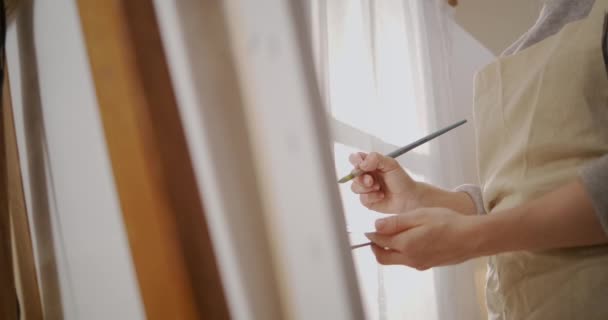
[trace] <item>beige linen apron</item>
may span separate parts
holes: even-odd
[[[608,9],[608,0],[597,0],[589,16],[585,19],[567,25],[558,33],[511,56],[502,57],[479,72],[476,77],[475,116],[480,179],[486,211],[495,214],[537,197],[577,178],[578,168],[608,152],[608,81],[601,53],[601,38],[604,12]],[[490,319],[538,320],[582,319],[587,320],[608,320],[608,245],[541,252],[517,252],[501,254],[490,258],[486,292]]]

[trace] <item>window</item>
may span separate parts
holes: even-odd
[[[384,153],[415,140],[427,131],[419,124],[424,123],[424,110],[415,86],[416,72],[407,18],[408,14],[407,1],[388,0],[384,1],[316,0],[311,7],[312,16],[313,44],[319,77],[333,131],[335,163],[339,176],[348,173],[352,168],[348,161],[349,154],[358,151],[375,151]],[[433,277],[432,271],[420,272],[404,267],[387,267],[379,266],[369,248],[356,249],[353,254],[365,309],[369,319],[436,319]],[[362,234],[374,229],[373,223],[381,214],[368,210],[359,203],[359,198],[350,191],[350,184],[340,185],[341,194],[352,245],[368,241]],[[430,151],[423,146],[406,156],[410,173],[415,179],[425,180],[423,161]]]

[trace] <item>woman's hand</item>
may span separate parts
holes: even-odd
[[[485,254],[481,249],[484,227],[481,222],[485,217],[477,216],[466,216],[446,208],[424,208],[407,213],[376,220],[376,232],[365,234],[373,242],[372,249],[379,263],[385,265],[403,265],[423,270],[433,267],[460,263],[464,261]]]
[[[351,188],[354,193],[359,194],[361,203],[368,208],[375,211],[394,214],[403,213],[422,207],[442,207],[451,209],[464,214],[475,214],[477,210],[471,198],[465,192],[450,192],[413,180],[399,164],[395,159],[373,152],[369,154],[360,152],[350,155],[349,159],[352,165],[366,173],[354,179]]]
[[[420,206],[422,194],[424,187],[420,184],[412,179],[398,163],[395,159],[373,152],[369,154],[360,152],[350,155],[349,159],[352,165],[366,172],[353,180],[351,187],[353,192],[360,195],[360,200],[363,205],[372,210],[385,213],[394,213],[392,214],[407,212]]]
[[[576,180],[533,200],[503,211],[481,216],[466,216],[452,210],[443,208],[422,208],[403,214],[377,220],[375,233],[365,234],[373,242],[372,249],[379,263],[390,265],[396,264],[409,266],[421,270],[433,267],[459,263],[472,258],[506,252],[526,250],[535,251],[563,248],[608,244],[608,236],[602,226],[582,181]]]

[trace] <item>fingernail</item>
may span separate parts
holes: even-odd
[[[370,240],[372,239],[370,238],[374,235],[373,234],[372,232],[367,232],[369,233],[364,233],[365,237],[366,237]]]
[[[384,219],[380,219],[375,222],[375,224],[376,230],[380,230],[381,229],[386,225],[386,221]]]

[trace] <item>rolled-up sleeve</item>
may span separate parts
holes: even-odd
[[[476,209],[478,215],[486,214],[483,201],[482,194],[480,187],[476,185],[469,184],[465,184],[458,187],[453,191],[460,192],[465,192],[471,198],[475,205]]]
[[[608,154],[582,168],[580,175],[586,190],[590,196],[596,213],[606,234],[608,235]]]

